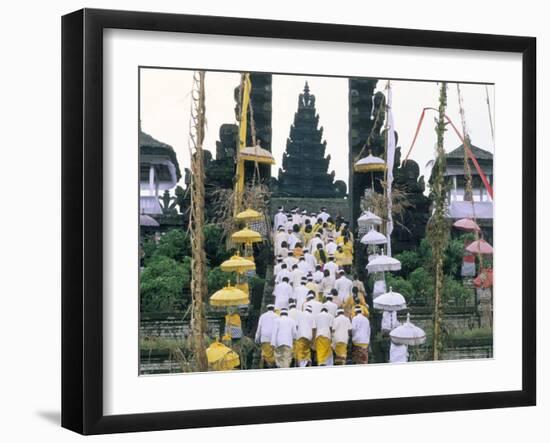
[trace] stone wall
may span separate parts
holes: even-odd
[[[283,206],[287,210],[296,206],[309,213],[313,212],[318,213],[321,207],[327,207],[327,212],[333,216],[342,215],[346,221],[350,219],[350,204],[348,198],[308,198],[286,197],[272,197],[270,209],[272,217],[276,213],[279,206]]]

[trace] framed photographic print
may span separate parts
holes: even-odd
[[[535,38],[217,17],[84,9],[62,17],[62,167],[63,175],[62,426],[84,434],[92,434],[535,405],[536,399],[536,305]]]

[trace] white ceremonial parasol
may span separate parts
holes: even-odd
[[[140,214],[140,226],[154,227],[158,227],[160,226],[158,222],[152,217],[148,215],[144,214]]]
[[[376,245],[385,244],[387,243],[387,239],[384,235],[377,231],[373,228],[371,228],[369,232],[362,237],[360,241],[362,244],[371,245]]]
[[[361,227],[369,227],[373,225],[381,225],[382,223],[382,219],[378,216],[369,210],[366,211],[365,210],[357,220],[358,226]]]
[[[376,272],[395,271],[399,271],[401,268],[401,262],[393,257],[389,257],[385,255],[380,255],[370,261],[366,266],[367,271],[370,273]]]
[[[423,344],[426,340],[426,335],[424,331],[410,322],[410,315],[408,312],[406,322],[400,326],[397,327],[390,332],[390,337],[393,342],[397,344],[414,346]]]
[[[397,292],[393,292],[392,287],[390,287],[390,291],[386,293],[380,295],[374,299],[373,304],[375,309],[386,311],[399,311],[407,308],[406,303],[404,296]]]

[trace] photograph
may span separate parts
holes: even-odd
[[[200,372],[373,365],[493,358],[493,207],[495,139],[495,85],[468,81],[325,76],[315,74],[214,71],[188,67],[138,66],[139,187],[139,264],[139,376]]]

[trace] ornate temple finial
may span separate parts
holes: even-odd
[[[308,82],[306,80],[304,88],[304,92],[305,94],[309,94],[310,89],[309,88]]]

